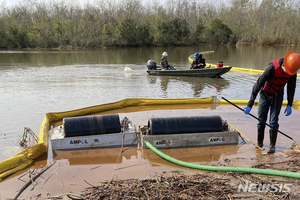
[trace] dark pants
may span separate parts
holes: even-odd
[[[270,111],[270,116],[269,123],[272,128],[270,129],[278,130],[279,126],[278,122],[279,118],[278,116],[279,116],[282,105],[283,99],[283,93],[279,93],[281,94],[277,94],[271,97],[262,97],[261,94],[259,98],[258,111],[258,118],[262,121],[259,121],[257,125],[257,129],[264,130],[266,124],[265,124],[267,120],[269,109]]]

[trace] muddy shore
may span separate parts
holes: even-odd
[[[0,199],[13,199],[30,179],[29,174],[36,175],[49,164],[55,163],[42,174],[20,194],[18,199],[130,199],[262,199],[299,199],[299,179],[266,175],[241,173],[204,171],[181,167],[162,159],[150,150],[139,147],[126,147],[122,153],[119,148],[67,151],[54,151],[51,160],[47,154],[35,161],[34,165],[11,176],[0,182]],[[246,140],[246,144],[242,144],[242,139],[239,145],[231,146],[200,147],[194,148],[161,150],[166,154],[183,161],[202,165],[225,166],[246,167],[281,170],[295,172],[299,172],[299,151],[290,150],[293,141],[278,133],[278,139],[276,153],[270,156],[264,151],[257,150],[253,145]],[[203,115],[217,114],[234,126],[256,144],[256,120],[229,106],[220,106],[212,109],[195,109]],[[296,141],[300,141],[297,131],[300,127],[297,120],[300,116],[300,110],[293,110],[292,116],[288,117],[280,115],[280,130],[294,138]],[[276,184],[285,189],[259,192],[255,191],[246,192],[242,191],[238,192],[238,188],[240,183],[245,184],[250,183],[258,185],[256,187]],[[126,113],[134,121],[143,120],[143,116],[153,115],[153,111],[146,111],[134,116]],[[182,110],[161,111],[173,116],[182,114]],[[269,142],[267,128],[264,148],[267,149]],[[195,115],[195,110],[186,111],[186,115]],[[254,107],[252,112],[256,114],[258,109]]]

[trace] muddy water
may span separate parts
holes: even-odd
[[[45,197],[48,193],[54,196],[71,192],[78,192],[87,187],[99,185],[104,181],[135,178],[142,179],[159,173],[168,172],[174,170],[183,170],[189,172],[196,172],[196,170],[182,167],[169,162],[161,158],[149,149],[145,149],[135,146],[130,147],[118,148],[91,149],[71,150],[67,151],[61,150],[55,150],[51,161],[56,163],[38,179],[35,189],[26,189],[20,198],[28,198],[40,194]],[[185,148],[167,149],[161,150],[166,154],[179,160],[198,164],[211,165],[221,165],[225,163],[231,166],[236,166],[249,167],[262,162],[272,162],[279,161],[276,156],[281,155],[290,148],[293,142],[289,139],[279,134],[278,136],[277,151],[274,155],[267,155],[265,151],[257,151],[253,145],[244,138],[247,144],[243,144],[241,137],[238,145]],[[236,128],[250,140],[256,143],[256,120],[241,113],[238,109],[234,109],[230,106],[221,106],[193,105],[185,106],[179,105],[172,107],[155,106],[151,108],[142,106],[116,110],[114,111],[120,115],[120,119],[127,117],[138,126],[145,125],[149,117],[176,116],[188,116],[201,115],[205,116],[214,115],[218,115]],[[0,198],[12,198],[28,179],[27,168],[0,182],[1,193]],[[300,110],[293,110],[293,118],[281,116],[281,131],[293,137],[295,140],[300,141],[300,137],[295,129],[299,129],[298,120],[300,116]],[[47,164],[47,154],[37,160],[31,169],[38,168]],[[269,141],[267,132],[266,135],[264,148],[268,148]],[[257,107],[253,107],[254,112],[257,112]],[[234,159],[234,163],[229,162]],[[112,112],[101,113],[108,114]]]
[[[269,61],[283,56],[289,50],[300,51],[299,47],[232,47],[194,46],[196,47],[140,48],[105,49],[78,51],[39,51],[35,50],[27,51],[0,51],[0,122],[1,126],[0,133],[0,160],[4,160],[22,151],[17,141],[22,137],[25,126],[31,128],[34,133],[38,134],[41,122],[46,113],[66,111],[90,106],[118,101],[127,98],[152,98],[159,99],[182,98],[204,98],[212,96],[224,96],[230,100],[248,100],[252,87],[259,75],[233,71],[223,75],[221,79],[174,77],[151,77],[146,74],[146,61],[152,59],[158,62],[162,52],[167,51],[169,55],[169,62],[178,69],[187,69],[190,65],[187,57],[197,51],[214,51],[214,53],[203,54],[207,62],[214,63],[224,60],[224,65],[229,65],[235,67],[259,69],[265,69]],[[294,99],[300,99],[300,93],[297,89]],[[132,70],[125,72],[125,68]],[[299,80],[296,85],[299,89]]]
[[[185,47],[161,49],[163,48],[113,49],[91,51],[61,52],[53,51],[6,51],[0,52],[0,103],[1,111],[0,120],[1,124],[0,137],[0,161],[10,157],[23,150],[18,146],[18,140],[22,135],[24,126],[30,127],[34,132],[38,133],[41,122],[47,112],[58,112],[118,101],[127,98],[152,98],[159,99],[182,98],[204,98],[212,96],[225,97],[230,100],[248,100],[252,87],[259,75],[240,72],[231,72],[226,74],[220,79],[209,79],[166,77],[150,77],[145,74],[145,64],[148,59],[158,60],[162,51],[168,51],[170,63],[181,70],[190,66],[187,57],[195,51],[199,51],[199,47]],[[126,147],[124,152],[119,148],[65,151],[54,151],[52,157],[45,155],[36,160],[32,169],[47,165],[47,160],[56,161],[55,165],[42,175],[36,190],[26,190],[23,197],[34,195],[39,193],[56,195],[73,191],[79,191],[91,184],[96,185],[106,180],[117,179],[143,178],[160,172],[172,170],[190,170],[170,163],[160,158],[152,152],[138,147]],[[245,116],[241,111],[231,106],[202,105],[191,107],[178,105],[171,108],[159,106],[154,110],[148,107],[130,108],[103,113],[103,114],[118,113],[120,118],[127,117],[137,125],[146,125],[149,117],[187,116],[198,115],[219,115],[248,137],[251,141],[256,142],[256,120],[249,116]],[[241,139],[239,145],[162,150],[166,154],[183,161],[201,164],[212,164],[216,162],[223,162],[230,158],[239,158],[241,165],[249,166],[266,158],[275,159],[277,155],[290,148],[293,142],[279,133],[275,157],[266,155],[265,151],[259,153],[248,141],[243,145]],[[240,48],[226,47],[201,47],[202,51],[214,49],[215,53],[205,55],[206,61],[214,63],[223,60],[225,65],[248,68],[264,69],[269,61],[283,55],[289,48],[244,47]],[[22,175],[26,173],[28,168],[17,173],[0,183],[0,199],[11,198],[24,184],[28,176],[18,179]],[[299,128],[300,111],[294,107],[292,115],[286,118],[281,112],[280,119],[280,130],[294,138],[296,141],[300,141]],[[269,139],[266,128],[265,148],[268,148]],[[300,100],[300,91],[296,89],[295,99]],[[131,73],[124,72],[125,66],[132,69]],[[251,112],[256,115],[258,109],[254,107]],[[296,88],[300,87],[298,80]],[[292,50],[297,51],[296,46]]]

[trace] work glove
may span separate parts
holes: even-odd
[[[291,106],[287,105],[287,106],[284,112],[285,116],[289,116],[292,112],[292,110]]]
[[[244,112],[246,115],[250,113],[248,112],[250,112],[252,108],[248,106],[247,106],[243,109],[244,111]]]

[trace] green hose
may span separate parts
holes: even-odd
[[[251,173],[269,175],[279,176],[295,178],[300,178],[300,173],[294,172],[290,172],[277,170],[263,169],[256,168],[236,167],[230,167],[214,166],[200,165],[186,162],[178,160],[167,155],[160,151],[156,148],[150,143],[146,141],[146,145],[155,153],[164,159],[175,164],[190,168],[202,170],[213,171],[234,172],[238,172]]]

